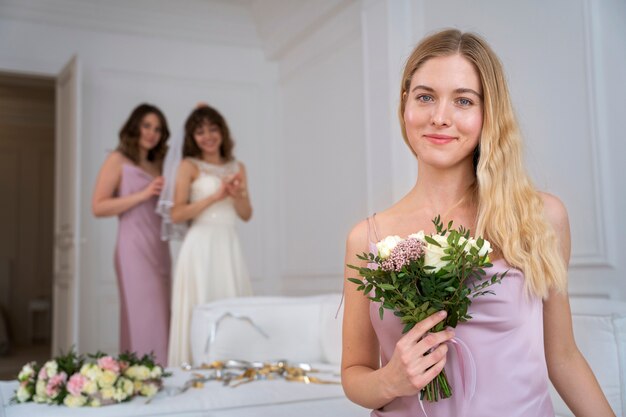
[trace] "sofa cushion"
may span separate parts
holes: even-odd
[[[194,309],[191,324],[193,363],[198,364],[215,360],[238,359],[254,361],[279,360],[283,359],[301,362],[325,362],[321,349],[320,318],[320,307],[327,296],[313,296],[311,297],[245,297],[228,299],[199,306]],[[211,343],[212,332],[214,336]]]
[[[572,297],[570,301],[572,312],[573,329],[577,345],[589,364],[598,380],[603,391],[617,416],[623,416],[626,409],[625,399],[626,367],[626,303],[615,301]],[[564,417],[573,417],[573,415],[552,387],[552,396],[556,415]]]
[[[322,302],[320,309],[320,327],[322,358],[323,362],[340,366],[341,362],[342,349],[342,331],[343,309],[343,298],[341,294],[329,294]]]

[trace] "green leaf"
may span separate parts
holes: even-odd
[[[392,291],[396,290],[396,287],[394,285],[388,284],[379,284],[379,287],[384,290],[387,290]]]
[[[348,278],[348,282],[349,281],[356,284],[360,285],[364,283],[360,280],[355,278]]]

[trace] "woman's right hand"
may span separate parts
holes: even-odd
[[[150,184],[143,190],[143,194],[144,200],[147,200],[154,196],[160,195],[164,185],[164,181],[165,181],[163,176],[158,176],[150,182]]]
[[[409,396],[415,395],[442,371],[446,362],[447,345],[445,343],[454,337],[454,333],[451,329],[433,333],[426,333],[445,318],[445,312],[438,312],[428,317],[417,324],[397,342],[394,352],[390,360],[384,368],[384,372],[386,384],[394,397]],[[431,348],[433,351],[425,355]]]

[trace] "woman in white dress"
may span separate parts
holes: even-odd
[[[247,222],[253,213],[247,190],[247,181],[245,167],[241,162],[236,161],[232,154],[233,143],[226,121],[218,111],[204,104],[195,109],[186,120],[183,149],[183,158],[176,175],[173,204],[170,214],[172,223],[190,222],[190,227],[184,238],[178,258],[174,275],[172,295],[172,310],[168,362],[170,366],[178,366],[184,363],[191,363],[190,340],[190,323],[193,306],[222,298],[251,295],[251,285],[235,228],[237,217]]]

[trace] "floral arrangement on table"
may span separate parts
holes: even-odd
[[[88,356],[78,355],[73,351],[55,358],[40,366],[35,361],[25,364],[18,375],[19,386],[12,400],[18,403],[30,402],[63,405],[70,407],[91,406],[95,407],[127,401],[137,395],[153,397],[162,387],[162,378],[168,376],[160,365],[156,364],[153,355],[136,356],[137,354],[128,352],[121,354],[116,358],[100,352]]]
[[[356,290],[364,292],[372,301],[380,303],[379,314],[383,318],[384,309],[392,310],[404,325],[403,333],[407,332],[419,322],[438,311],[446,310],[447,317],[430,330],[440,331],[447,327],[456,327],[458,323],[471,320],[468,309],[475,297],[494,293],[486,288],[496,283],[500,283],[506,272],[488,277],[485,269],[493,266],[490,262],[489,255],[492,251],[490,242],[480,237],[476,238],[470,237],[470,231],[461,227],[457,230],[452,228],[452,221],[445,228],[438,215],[433,221],[437,232],[428,235],[420,231],[403,239],[398,236],[388,236],[376,244],[378,254],[364,253],[356,257],[367,262],[369,267],[347,266],[356,270],[363,279],[347,278],[358,286]],[[420,400],[425,399],[432,402],[449,397],[453,394],[444,370],[420,392]]]

